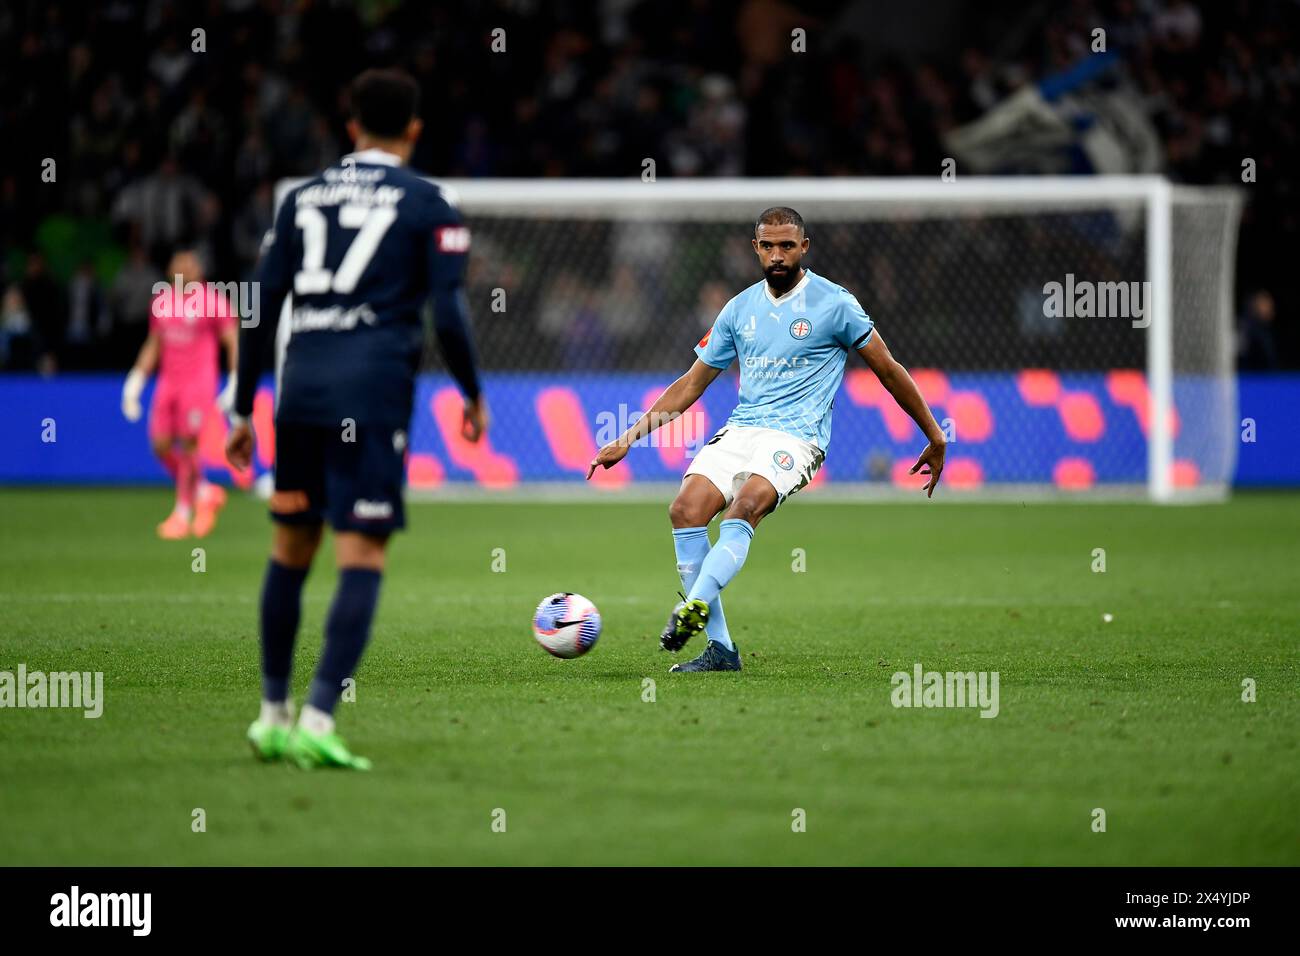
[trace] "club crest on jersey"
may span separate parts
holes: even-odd
[[[783,470],[788,471],[792,469],[794,462],[792,455],[788,451],[781,450],[774,453],[773,460],[774,464]]]
[[[790,325],[789,330],[792,337],[798,340],[806,339],[812,330],[811,324],[807,319],[801,318],[796,320]]]

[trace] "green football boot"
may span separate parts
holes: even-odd
[[[249,726],[246,735],[255,756],[262,761],[270,762],[278,760],[284,755],[291,730],[285,726],[268,723],[258,719]]]
[[[682,601],[675,607],[660,637],[660,644],[663,649],[672,652],[679,651],[692,636],[704,630],[709,614],[708,604],[702,600],[688,600],[683,597]]]
[[[352,754],[341,737],[335,732],[316,734],[298,725],[290,732],[284,755],[302,769],[311,769],[319,767],[336,767],[364,771],[371,769],[371,763],[368,759]]]

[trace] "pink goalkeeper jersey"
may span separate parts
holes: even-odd
[[[234,320],[228,302],[216,291],[206,287],[187,296],[178,294],[174,286],[155,296],[151,306],[150,327],[161,343],[159,377],[171,383],[214,389],[218,374],[218,350],[220,333],[233,325]]]

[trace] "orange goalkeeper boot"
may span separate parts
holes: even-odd
[[[157,533],[160,538],[167,540],[178,540],[187,537],[190,532],[190,521],[180,510],[174,510],[164,521],[157,526]]]
[[[215,526],[218,514],[226,501],[226,491],[218,485],[205,483],[198,489],[196,514],[193,524],[193,534],[197,537],[202,538],[207,536]]]

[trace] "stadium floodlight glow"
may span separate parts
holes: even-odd
[[[626,179],[439,179],[452,191],[473,233],[470,292],[488,372],[564,372],[574,380],[606,373],[681,371],[682,357],[700,335],[705,289],[714,284],[731,296],[759,277],[743,270],[747,225],[767,205],[794,205],[810,225],[809,267],[858,295],[894,352],[951,398],[926,393],[939,419],[956,421],[945,489],[1025,496],[1143,497],[1158,502],[1217,500],[1229,493],[1239,447],[1232,306],[1241,193],[1233,187],[1185,187],[1156,176],[964,177],[955,178]],[[881,426],[885,408],[863,410],[872,397],[849,377],[837,415],[829,465],[833,487],[851,495],[891,488],[890,471],[920,434]],[[474,280],[483,294],[510,275],[511,322],[485,323]],[[568,315],[594,311],[601,340],[581,362],[571,359],[585,345]],[[1046,304],[1049,287],[1082,297],[1059,315]],[[277,201],[294,183],[286,180],[277,188]]]

